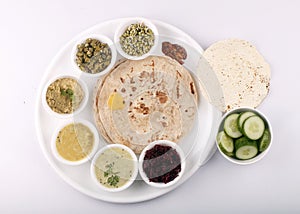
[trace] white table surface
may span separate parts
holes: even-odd
[[[0,122],[1,137],[0,162],[0,213],[150,213],[230,213],[300,213],[300,151],[299,128],[300,114],[298,109],[300,105],[300,68],[300,25],[300,1],[231,1],[171,1],[153,0],[145,2],[139,0],[111,1],[67,1],[51,0],[43,2],[35,0],[21,1],[1,1],[0,12],[0,67],[2,76],[0,80],[1,115]],[[217,152],[208,163],[197,171],[187,182],[171,193],[150,201],[133,204],[115,204],[99,201],[88,197],[75,190],[61,179],[52,169],[44,157],[37,140],[34,124],[35,103],[39,84],[47,66],[51,60],[64,44],[77,34],[89,27],[106,20],[131,16],[141,16],[166,22],[176,26],[188,33],[204,48],[216,41],[232,37],[245,39],[251,41],[265,57],[272,67],[271,91],[259,109],[268,116],[273,126],[274,136],[273,145],[268,155],[258,163],[247,166],[238,166],[227,161]]]

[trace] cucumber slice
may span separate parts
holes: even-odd
[[[242,132],[242,127],[245,120],[251,116],[253,116],[256,114],[254,113],[249,111],[247,112],[240,113],[239,117],[238,118],[238,127],[241,132]]]
[[[271,139],[270,133],[268,129],[265,129],[265,130],[262,137],[259,141],[259,152],[262,152],[266,150],[270,143]]]
[[[238,124],[237,120],[239,116],[239,114],[236,113],[228,115],[224,122],[224,130],[228,136],[234,138],[238,138],[242,136],[242,134],[239,130],[238,128]]]
[[[233,139],[227,135],[224,131],[222,131],[218,133],[217,138],[217,142],[219,146],[219,147],[223,153],[229,156],[233,156],[234,155],[233,152],[234,148]]]
[[[243,126],[243,132],[245,136],[252,140],[257,140],[262,137],[263,134],[265,130],[265,126],[264,122],[259,116],[255,115],[256,116],[251,116],[244,121]]]
[[[226,155],[230,157],[234,157],[234,153],[233,152],[229,153],[222,150],[222,152]]]
[[[255,157],[258,153],[257,142],[249,139],[245,137],[241,137],[235,141],[235,146],[236,150],[235,155],[238,159],[245,160],[251,159],[251,158]]]

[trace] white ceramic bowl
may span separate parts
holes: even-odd
[[[151,143],[146,147],[143,150],[140,155],[139,160],[139,172],[142,178],[148,185],[159,188],[163,188],[168,187],[176,183],[182,176],[185,170],[185,158],[184,154],[182,150],[176,143],[166,140],[158,140]],[[176,150],[176,151],[179,155],[181,160],[181,170],[177,177],[173,180],[165,184],[165,183],[150,182],[149,179],[143,169],[143,163],[146,152],[147,151],[153,148],[156,144],[157,145],[169,146]]]
[[[51,115],[58,118],[62,119],[66,119],[74,116],[81,112],[85,107],[88,101],[89,96],[89,92],[86,84],[81,80],[74,76],[68,75],[60,75],[53,78],[49,81],[48,81],[43,90],[42,95],[42,103],[46,111]],[[69,78],[73,79],[77,81],[81,87],[84,93],[84,96],[78,109],[76,109],[73,113],[67,114],[61,114],[54,111],[50,108],[46,100],[46,96],[47,90],[51,83],[52,83],[61,78]]]
[[[92,77],[97,77],[102,76],[108,73],[113,67],[114,66],[117,59],[117,53],[116,48],[112,40],[104,35],[92,34],[93,35],[85,36],[84,36],[77,40],[72,50],[71,59],[73,65],[77,72],[85,76]],[[85,42],[86,38],[87,40],[89,38],[96,39],[103,43],[107,43],[111,51],[112,56],[111,61],[107,68],[106,68],[102,71],[98,73],[88,73],[81,70],[78,66],[76,62],[77,46],[78,45]]]
[[[119,53],[124,57],[128,59],[134,60],[138,60],[143,59],[152,54],[156,47],[157,47],[158,41],[158,31],[155,25],[150,21],[146,19],[142,18],[131,18],[126,21],[122,22],[118,28],[117,29],[114,36],[114,42]],[[154,42],[154,44],[148,52],[140,56],[135,56],[129,55],[123,51],[123,50],[120,44],[120,37],[131,24],[136,24],[139,23],[143,23],[150,28],[153,32],[155,37]]]
[[[65,122],[59,126],[57,130],[54,132],[51,143],[51,147],[53,154],[57,160],[64,164],[76,166],[87,162],[88,161],[92,159],[98,148],[99,142],[99,138],[97,130],[93,124],[88,121],[84,120],[70,120],[67,122]],[[73,123],[77,124],[80,123],[88,127],[93,134],[94,136],[94,142],[92,150],[86,157],[78,161],[70,161],[63,158],[58,152],[56,146],[56,139],[60,131],[61,130],[66,126]]]
[[[265,124],[265,127],[269,129],[270,135],[270,143],[265,151],[264,151],[260,153],[254,157],[250,159],[246,160],[241,160],[231,157],[228,156],[221,151],[217,142],[217,135],[216,138],[216,144],[219,151],[223,157],[233,163],[241,165],[246,165],[255,163],[263,158],[269,151],[271,147],[273,139],[273,133],[271,125],[269,121],[265,115],[263,113],[256,109],[249,107],[241,107],[231,110],[224,114],[222,118],[221,119],[218,130],[218,133],[224,130],[223,125],[224,127],[224,124],[225,118],[231,114],[235,113],[239,113],[249,111],[254,113],[262,118]]]
[[[134,152],[128,147],[124,145],[120,144],[111,144],[104,147],[97,152],[92,161],[90,170],[91,176],[96,185],[102,189],[103,190],[110,192],[119,192],[124,190],[128,188],[135,180],[137,176],[138,172],[138,161],[136,156]],[[95,163],[100,155],[105,151],[108,149],[112,149],[110,148],[119,148],[123,149],[129,153],[132,158],[132,160],[134,163],[134,168],[133,170],[131,179],[128,180],[123,186],[116,188],[109,188],[100,183],[97,179],[95,171]]]

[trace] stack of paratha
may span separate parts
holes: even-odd
[[[116,143],[123,144],[131,148],[135,153],[139,154],[146,145],[155,140],[166,139],[176,142],[190,131],[193,125],[197,109],[198,98],[197,91],[194,80],[188,71],[176,61],[166,57],[152,56],[145,59],[136,61],[128,60],[122,61],[111,70],[110,73],[100,80],[96,88],[94,103],[94,115],[98,130],[109,143]]]

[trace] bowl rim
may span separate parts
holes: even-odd
[[[65,121],[59,125],[55,131],[52,136],[51,143],[51,149],[54,156],[57,160],[64,164],[74,166],[80,165],[92,159],[98,149],[99,143],[99,137],[98,132],[96,128],[92,123],[87,120],[81,119],[77,119],[79,120],[71,120]],[[62,129],[68,125],[73,124],[77,124],[80,123],[88,127],[93,134],[94,136],[94,142],[92,150],[86,157],[78,161],[70,161],[63,158],[58,152],[56,146],[56,139],[59,133]]]
[[[155,50],[158,44],[159,37],[158,39],[158,37],[159,33],[157,28],[153,22],[148,19],[140,17],[137,17],[133,18],[129,18],[120,23],[120,24],[115,32],[114,37],[114,43],[119,54],[126,58],[126,59],[135,60],[140,60],[145,58],[151,55]],[[125,29],[127,29],[129,25],[133,24],[137,24],[135,23],[143,23],[147,26],[153,31],[154,35],[154,44],[148,52],[140,56],[132,56],[124,52],[120,44],[119,39],[120,41],[120,36],[124,33]]]
[[[102,34],[89,34],[87,35],[81,36],[77,38],[73,45],[73,47],[71,53],[71,62],[78,74],[89,77],[98,77],[106,75],[113,67],[115,64],[117,60],[117,51],[115,45],[111,39],[109,37]],[[78,66],[75,61],[77,50],[77,46],[78,44],[82,44],[88,38],[96,39],[103,43],[109,44],[108,45],[111,50],[112,57],[111,60],[110,64],[102,71],[98,73],[88,73],[81,70]]]
[[[89,91],[87,86],[85,82],[79,78],[75,76],[67,74],[60,74],[50,79],[45,85],[42,92],[42,104],[44,108],[50,115],[60,119],[67,119],[73,117],[81,112],[86,107],[89,97]],[[67,114],[61,114],[56,112],[51,109],[47,102],[46,97],[47,90],[49,86],[57,80],[59,79],[63,79],[64,78],[70,78],[76,80],[81,87],[84,92],[84,96],[83,99],[80,104],[79,108],[74,111],[74,112]]]
[[[184,174],[186,165],[184,152],[183,151],[178,144],[168,140],[156,140],[147,145],[142,151],[139,157],[139,172],[144,182],[153,187],[162,188],[170,187],[171,186],[178,182],[182,176]],[[143,164],[144,158],[146,151],[154,147],[156,145],[163,145],[170,146],[175,149],[178,154],[179,154],[181,161],[181,170],[177,177],[173,180],[165,184],[166,183],[160,183],[150,182],[149,179],[145,173],[143,169]]]
[[[269,151],[272,145],[273,141],[273,136],[274,138],[272,127],[270,122],[266,116],[260,111],[252,107],[246,106],[242,106],[230,110],[225,113],[222,117],[219,122],[218,129],[217,133],[215,137],[215,142],[218,150],[224,158],[233,163],[240,165],[247,165],[255,163],[261,160]],[[262,118],[269,130],[270,134],[270,143],[265,151],[262,152],[250,159],[246,160],[241,160],[234,158],[228,156],[222,152],[217,142],[217,136],[219,132],[224,130],[222,126],[226,117],[234,113],[238,113],[247,112],[245,111],[250,111],[254,113],[255,113]]]
[[[138,160],[136,154],[128,147],[122,144],[110,144],[103,147],[95,154],[93,159],[91,163],[90,170],[90,174],[95,184],[103,190],[109,192],[119,192],[124,190],[130,187],[134,182],[135,181],[138,174]],[[97,159],[105,150],[109,149],[111,148],[120,148],[124,149],[130,154],[133,159],[134,165],[134,170],[132,174],[132,178],[127,181],[124,185],[118,188],[110,188],[106,187],[99,182],[95,174],[94,166]]]

